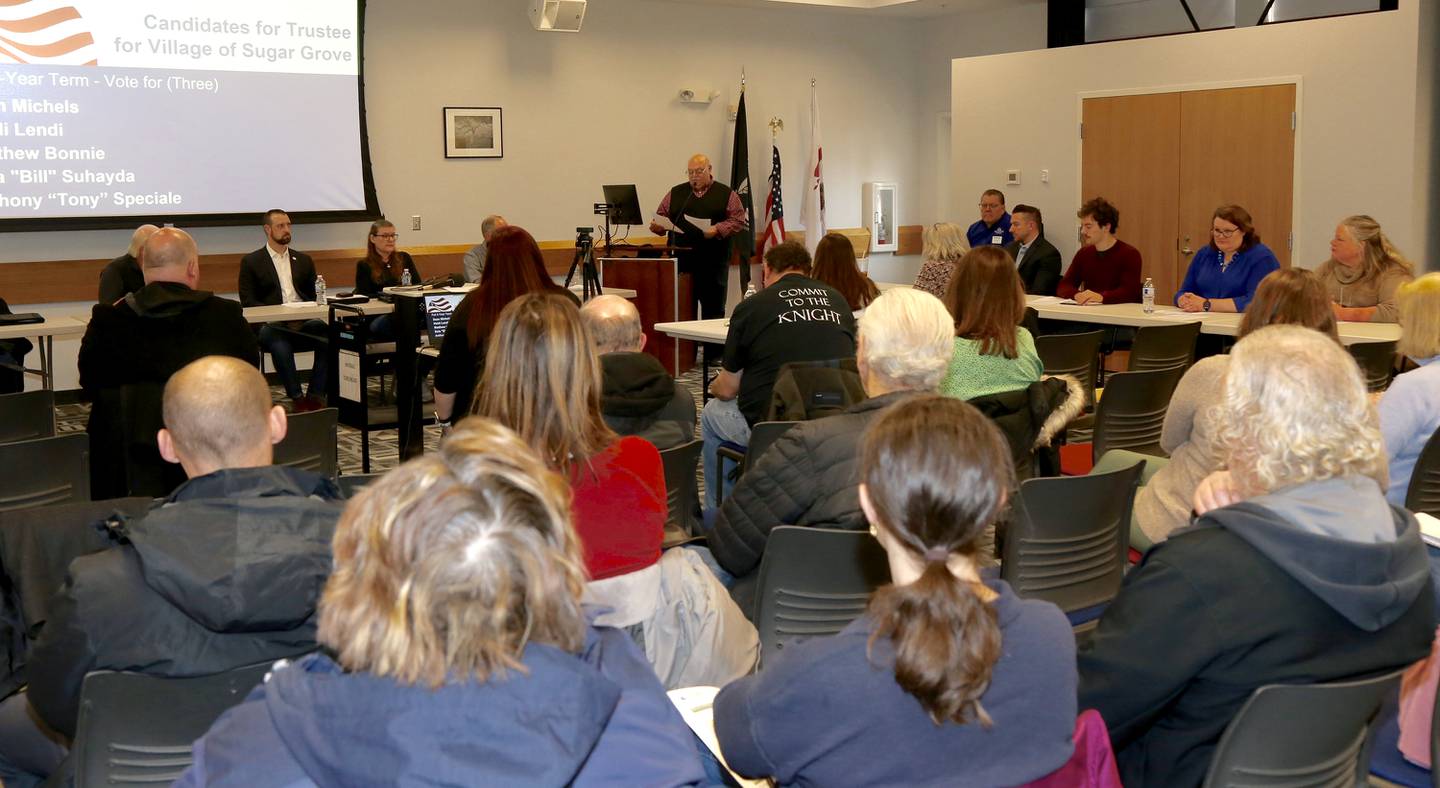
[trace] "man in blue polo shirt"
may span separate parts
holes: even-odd
[[[1006,211],[1005,195],[998,190],[988,189],[982,194],[979,204],[981,218],[967,229],[967,238],[971,248],[988,245],[1006,246],[1014,240],[1011,230],[1011,215]]]

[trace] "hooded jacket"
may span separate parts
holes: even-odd
[[[1192,786],[1201,784],[1221,734],[1254,689],[1266,684],[1322,682],[1369,675],[1405,666],[1428,655],[1434,603],[1426,554],[1415,519],[1406,511],[1386,505],[1378,485],[1370,479],[1342,478],[1300,485],[1211,512],[1151,550],[1129,575],[1080,657],[1080,707],[1098,709],[1108,725],[1126,786]]]
[[[303,653],[315,649],[315,605],[331,567],[330,541],[343,504],[334,483],[310,472],[281,466],[224,470],[190,480],[138,521],[118,518],[107,524],[114,547],[73,561],[29,660],[29,703],[52,728],[73,737],[82,681],[90,670],[127,670],[162,676],[206,675],[249,664]]]
[[[527,786],[600,785],[676,786],[701,784],[704,776],[694,738],[632,641],[620,630],[591,627],[579,657],[546,645],[530,644],[521,658],[525,668],[485,682],[451,681],[436,691],[364,673],[346,673],[327,656],[313,655],[277,670],[239,706],[223,715],[194,746],[194,762],[177,786],[309,786],[334,787],[523,785]]]
[[[601,407],[603,419],[617,434],[640,436],[662,451],[695,440],[696,410],[693,395],[670,377],[658,360],[648,354],[636,352],[615,352],[600,355],[603,384]]]

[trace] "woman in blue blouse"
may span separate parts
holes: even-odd
[[[1272,251],[1260,241],[1248,212],[1238,204],[1218,207],[1212,216],[1211,243],[1200,250],[1192,261],[1180,289],[1175,295],[1175,305],[1188,312],[1243,312],[1263,278],[1281,266]]]

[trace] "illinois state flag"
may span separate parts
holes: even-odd
[[[813,257],[819,242],[826,232],[824,186],[822,169],[823,163],[823,150],[821,142],[817,93],[814,80],[812,80],[812,92],[810,114],[811,148],[810,159],[801,217],[806,233],[806,247]]]

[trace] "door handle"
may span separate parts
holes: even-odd
[[[1189,247],[1190,237],[1186,236],[1184,240],[1184,247],[1180,249],[1181,253],[1188,256],[1193,254],[1193,250]]]

